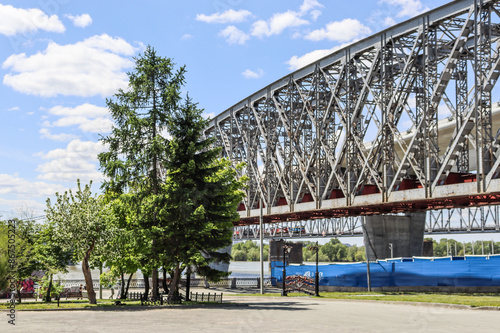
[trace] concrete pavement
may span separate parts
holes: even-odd
[[[500,311],[481,311],[461,308],[435,307],[424,305],[397,304],[367,301],[350,301],[291,297],[286,299],[279,297],[240,297],[227,295],[224,300],[233,302],[230,306],[212,307],[173,307],[106,310],[48,311],[16,311],[16,326],[8,325],[6,312],[1,312],[0,332],[142,332],[146,331],[187,332],[283,332],[410,332],[499,332]]]

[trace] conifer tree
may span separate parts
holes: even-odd
[[[181,272],[186,267],[194,267],[198,273],[212,279],[217,279],[228,274],[209,267],[210,262],[229,262],[230,254],[217,251],[231,244],[232,240],[232,222],[238,220],[237,206],[244,196],[241,190],[246,179],[237,179],[237,173],[228,160],[219,158],[221,148],[212,148],[215,139],[204,137],[203,132],[209,122],[201,116],[202,111],[188,97],[183,106],[171,113],[167,128],[171,138],[169,142],[167,159],[165,166],[167,177],[165,185],[165,202],[160,213],[163,220],[168,221],[164,229],[166,243],[164,245],[173,269],[172,286],[169,292],[169,300],[172,299],[178,284]]]
[[[152,253],[147,266],[160,268],[158,240],[162,235],[162,225],[165,221],[158,220],[159,202],[163,196],[162,191],[164,180],[161,171],[165,163],[167,140],[163,134],[167,121],[169,113],[176,109],[180,98],[180,91],[184,81],[185,67],[174,71],[174,64],[171,59],[158,56],[153,48],[148,46],[143,54],[135,59],[136,64],[134,70],[128,74],[129,78],[128,91],[119,90],[114,100],[107,100],[107,104],[115,124],[110,135],[100,140],[109,147],[109,151],[99,154],[99,159],[103,173],[108,177],[103,184],[104,191],[125,194],[120,199],[134,211],[135,219],[129,224],[129,228],[146,230],[151,240]],[[157,269],[153,268],[153,295],[155,296],[158,289],[158,276]]]

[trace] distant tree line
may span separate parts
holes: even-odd
[[[463,242],[452,239],[442,238],[439,242],[430,238],[424,238],[433,242],[433,249],[435,257],[472,255],[481,255],[500,254],[500,242],[488,241],[483,241]],[[364,246],[348,245],[341,243],[339,239],[333,238],[327,243],[319,246],[319,251],[318,258],[320,262],[361,262],[366,260],[365,250]],[[259,261],[260,259],[258,242],[248,240],[245,242],[234,244],[232,248],[232,257],[234,261]],[[308,240],[303,243],[303,262],[313,262],[316,260],[315,251],[311,248],[317,244]],[[269,245],[264,244],[264,259],[268,261],[269,255]]]
[[[359,247],[355,245],[350,246],[342,243],[337,239],[333,238],[327,243],[319,246],[318,260],[322,262],[359,262],[365,260],[365,250],[363,246]],[[258,243],[251,240],[246,240],[248,241],[234,244],[232,248],[232,256],[234,261],[260,261],[260,251]],[[308,240],[303,243],[303,262],[314,262],[316,259],[315,251],[311,248],[317,244]],[[264,259],[268,261],[269,255],[269,245],[264,245]]]
[[[500,242],[488,241],[480,241],[464,242],[452,239],[448,239],[444,238],[440,239],[439,242],[430,238],[424,238],[427,240],[433,240],[433,249],[435,257],[449,256],[449,255],[453,256],[476,255],[481,255],[500,254]]]

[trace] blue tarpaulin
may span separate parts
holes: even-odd
[[[500,286],[500,255],[483,256],[450,257],[438,258],[405,258],[384,260],[370,263],[371,287],[421,286],[454,286],[459,287]],[[366,263],[348,263],[344,264],[319,265],[320,286],[367,287],[367,274]],[[286,269],[286,276],[299,275],[315,277],[316,265],[288,265]],[[282,282],[282,262],[271,262],[271,274],[278,282]]]

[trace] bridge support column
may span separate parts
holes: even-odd
[[[393,258],[404,257],[421,256],[423,248],[423,239],[425,226],[426,212],[417,212],[415,213],[409,213],[405,215],[380,215],[366,216],[364,222],[363,235],[366,248],[366,252],[370,260],[391,258],[391,250]]]

